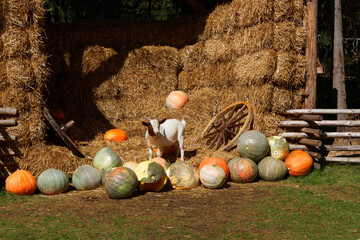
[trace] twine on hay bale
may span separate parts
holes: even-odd
[[[272,21],[274,0],[270,0],[266,1],[260,0],[245,1],[241,0],[235,0],[230,4],[232,9],[233,8],[236,13],[235,18],[235,26],[240,27],[246,27],[251,26],[265,22]]]
[[[235,33],[234,38],[234,46],[236,54],[240,55],[251,54],[263,50],[272,48],[274,35],[273,32],[273,22],[267,22],[259,24],[249,27],[241,28]]]
[[[242,56],[235,60],[234,72],[234,76],[237,83],[235,84],[247,85],[258,84],[264,83],[270,79],[276,69],[276,62],[277,56],[276,52],[269,50],[263,50],[265,51],[260,51],[250,55],[246,55]]]

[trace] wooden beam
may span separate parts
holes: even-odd
[[[0,126],[5,127],[15,126],[17,125],[17,121],[14,119],[3,119],[5,120],[0,120]]]
[[[323,116],[321,115],[309,115],[303,114],[305,115],[301,115],[297,118],[300,120],[311,121],[319,121],[323,120]]]
[[[321,134],[310,134],[303,132],[304,133],[298,132],[286,132],[278,134],[286,138],[360,138],[360,132],[324,132]]]
[[[316,121],[310,122],[299,120],[294,120],[292,121],[281,121],[279,124],[280,127],[340,127],[338,126],[345,127],[359,127],[360,125],[360,121],[356,120],[330,120]]]
[[[314,151],[319,151],[323,150],[328,151],[360,151],[360,145],[346,145],[348,146],[342,145],[323,145],[320,147],[307,146],[303,145],[293,144],[289,144],[290,151],[291,150],[295,150]]]
[[[17,113],[17,109],[15,108],[0,108],[0,115],[10,115],[15,116]]]
[[[306,0],[306,10],[305,25],[307,33],[307,41],[305,53],[307,61],[306,70],[306,85],[305,89],[307,94],[305,100],[305,108],[312,108],[310,109],[316,108],[316,98],[317,64],[316,59],[317,61],[317,22],[318,0]]]
[[[322,146],[322,141],[314,139],[310,139],[305,138],[301,139],[297,142],[300,144],[302,144],[308,146],[313,146],[318,147]]]
[[[305,128],[301,128],[300,131],[304,133],[310,134],[314,134],[321,135],[323,133],[321,129],[312,128],[308,128],[304,127]]]
[[[332,162],[351,163],[360,163],[360,158],[352,157],[324,157],[325,161]]]
[[[360,109],[291,109],[284,112],[287,114],[360,114]]]

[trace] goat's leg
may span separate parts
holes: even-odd
[[[184,161],[184,147],[183,145],[184,141],[184,137],[183,135],[179,137],[178,145],[180,150],[181,160]]]
[[[149,147],[148,150],[149,148],[149,160],[151,160],[153,152],[152,148]]]
[[[158,147],[157,150],[157,157],[161,157],[163,153],[164,147]]]

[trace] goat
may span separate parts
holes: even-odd
[[[161,157],[165,146],[172,146],[176,144],[176,154],[178,157],[180,152],[182,162],[184,159],[184,149],[183,145],[184,139],[184,134],[186,122],[183,118],[181,121],[174,119],[164,119],[160,121],[156,118],[152,119],[145,117],[149,122],[142,122],[142,124],[148,128],[145,134],[145,139],[147,140],[147,144],[149,151],[149,160],[151,159],[153,152],[153,148],[157,148],[157,157]]]

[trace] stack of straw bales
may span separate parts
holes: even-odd
[[[206,17],[186,18],[161,23],[147,20],[104,20],[46,26],[46,51],[49,56],[48,61],[51,68],[49,80],[44,88],[47,72],[45,55],[41,53],[42,48],[40,19],[42,15],[41,0],[31,0],[21,5],[21,1],[5,0],[2,42],[10,43],[10,33],[4,34],[11,26],[15,27],[17,44],[2,46],[5,50],[0,64],[6,65],[6,82],[0,84],[2,92],[6,92],[6,99],[2,97],[2,103],[15,103],[27,121],[22,123],[27,129],[26,136],[31,139],[38,139],[40,143],[27,148],[20,165],[36,174],[50,167],[57,168],[69,173],[81,164],[88,163],[102,147],[110,147],[126,161],[141,161],[148,158],[144,136],[145,130],[141,124],[145,117],[183,118],[187,119],[185,142],[186,160],[195,165],[208,156],[218,156],[228,160],[234,156],[236,149],[228,153],[210,150],[199,138],[203,129],[218,112],[236,101],[247,101],[255,108],[254,129],[264,132],[268,136],[276,134],[280,131],[276,123],[284,118],[281,114],[285,109],[302,107],[305,81],[305,64],[304,53],[306,32],[303,25],[304,0],[234,0],[228,4],[220,5]],[[66,147],[43,146],[44,121],[40,115],[40,107],[43,100],[50,106],[60,108],[64,111],[66,120],[75,119],[75,125],[68,134],[78,145],[83,154],[90,158],[80,159],[72,155]],[[185,91],[190,99],[183,110],[170,110],[165,107],[165,99],[170,92],[178,89]],[[17,4],[16,16],[25,16],[20,7],[25,6],[27,16],[34,16],[27,27],[16,28],[16,24],[9,24],[10,19],[7,14],[11,12],[13,2]],[[105,141],[102,136],[107,129],[123,128],[128,134],[128,141],[118,143]],[[16,54],[10,56],[11,46],[17,46]],[[12,61],[24,61],[17,65],[11,64]]]
[[[247,1],[235,0],[230,3],[219,6],[209,15],[204,31],[195,45],[188,46],[180,50],[184,65],[183,70],[179,75],[179,85],[184,91],[195,93],[205,88],[210,88],[218,94],[209,100],[209,104],[214,103],[221,96],[227,95],[222,105],[225,106],[233,101],[240,100],[248,101],[255,109],[254,128],[268,135],[277,134],[280,130],[277,126],[277,122],[282,118],[281,113],[290,108],[301,108],[304,99],[305,73],[305,63],[304,50],[306,42],[306,33],[303,24],[304,0],[273,0],[267,1],[259,0]],[[230,93],[224,90],[231,89]]]
[[[45,85],[46,77],[48,72],[46,55],[42,51],[43,45],[43,41],[42,37],[43,33],[42,22],[44,14],[43,4],[43,0],[29,0],[25,1],[19,0],[7,0],[0,3],[1,12],[0,19],[1,42],[0,61],[1,68],[0,83],[0,101],[2,107],[11,107],[19,109],[18,127],[10,129],[10,133],[18,137],[19,146],[27,147],[33,144],[41,144],[43,141],[45,125],[41,112],[42,94]]]

